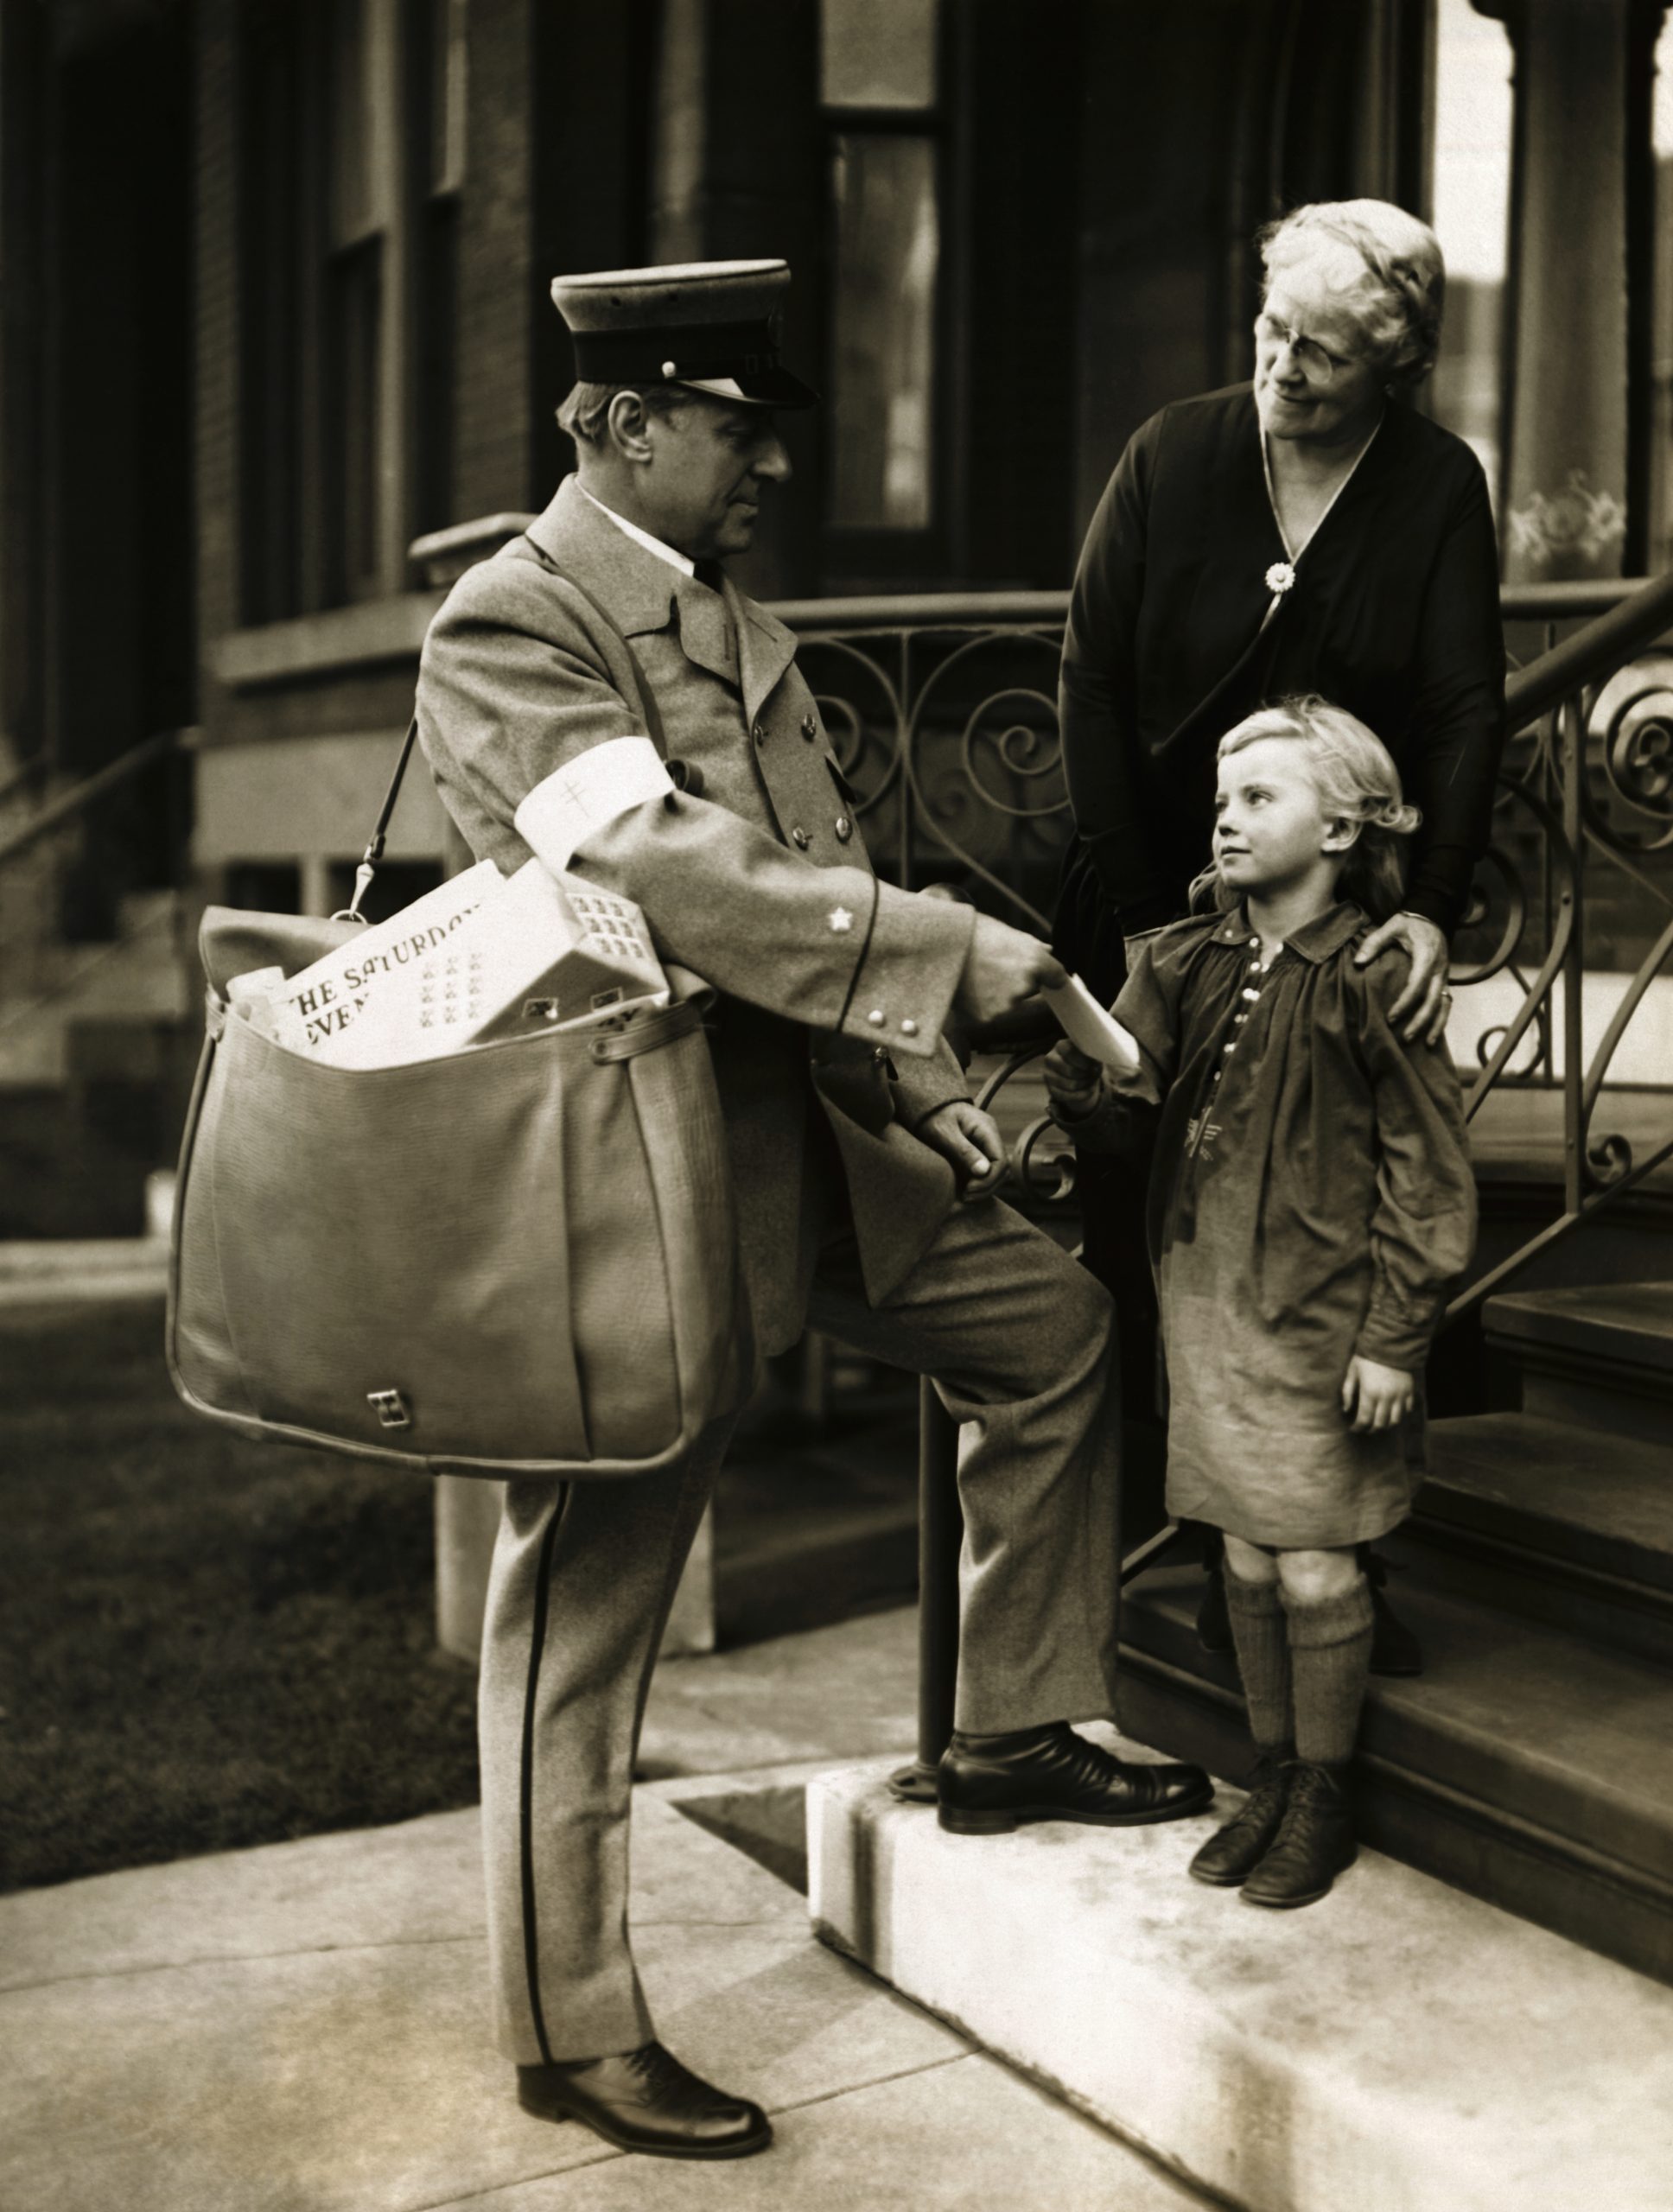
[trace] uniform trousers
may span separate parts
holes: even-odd
[[[498,2043],[518,2064],[598,2056],[639,2047],[655,2034],[627,1936],[628,1824],[634,1754],[655,1660],[680,1573],[719,1469],[733,1422],[713,1424],[679,1465],[646,1477],[559,1484],[529,1479],[507,1483],[488,1592],[480,1692],[483,1832]],[[965,1732],[994,1732],[1112,1713],[1118,1599],[1118,1402],[1109,1297],[1095,1280],[1007,1205],[991,1198],[955,1210],[904,1283],[877,1308],[866,1303],[852,1230],[840,1228],[821,1248],[810,1294],[808,1321],[847,1345],[930,1378],[962,1428],[958,1481],[964,1517],[956,1725]]]

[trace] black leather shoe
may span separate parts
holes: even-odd
[[[1209,1885],[1230,1887],[1240,1885],[1260,1862],[1278,1834],[1288,1799],[1288,1763],[1293,1760],[1293,1750],[1263,1755],[1256,1766],[1244,1805],[1197,1852],[1187,1870],[1193,1878]]]
[[[551,2120],[578,2119],[619,2150],[690,2159],[717,2159],[743,2157],[765,2149],[772,2141],[772,2126],[760,2107],[728,2095],[696,2076],[661,2044],[654,2040],[631,2052],[595,2059],[518,2067],[518,2100],[525,2112]]]
[[[1022,1823],[1056,1821],[1113,1827],[1160,1822],[1193,1815],[1212,1802],[1212,1786],[1203,1770],[1193,1765],[1126,1764],[1062,1724],[1001,1736],[970,1737],[955,1733],[938,1768],[939,1826],[955,1834],[987,1835],[1008,1833]]]
[[[1295,1761],[1288,1767],[1289,1798],[1275,1841],[1243,1885],[1241,1894],[1244,1903],[1275,1909],[1295,1909],[1317,1901],[1328,1893],[1337,1875],[1352,1865],[1358,1855],[1345,1789],[1346,1767]]]

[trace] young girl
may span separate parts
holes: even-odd
[[[1224,1530],[1228,1605],[1259,1765],[1245,1806],[1195,1856],[1192,1875],[1269,1907],[1299,1907],[1321,1897],[1357,1853],[1345,1783],[1365,1685],[1373,1614],[1355,1547],[1396,1527],[1411,1503],[1400,1428],[1449,1285],[1472,1255],[1476,1211],[1458,1083],[1445,1050],[1401,1040],[1387,1018],[1406,975],[1398,953],[1356,968],[1353,952],[1368,927],[1399,908],[1404,840],[1417,824],[1389,753],[1354,716],[1310,696],[1256,712],[1220,741],[1212,865],[1199,881],[1218,906],[1144,942],[1116,1006],[1116,1081],[1066,1042],[1045,1064],[1053,1113],[1082,1148],[1118,1149],[1135,1134],[1135,1117],[1161,1108],[1148,1216],[1169,1383],[1168,1510]]]

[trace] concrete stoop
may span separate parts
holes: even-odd
[[[1266,1913],[1187,1879],[1188,1858],[1238,1799],[1224,1788],[1212,1817],[1121,1832],[1049,1824],[980,1840],[945,1834],[929,1811],[890,1798],[885,1765],[874,1763],[821,1774],[808,1786],[809,1906],[824,1939],[1201,2187],[1251,2212],[1667,2212],[1673,2201],[1673,1990],[1381,1855],[1367,1852],[1327,1899],[1299,1913]]]

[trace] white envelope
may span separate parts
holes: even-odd
[[[1044,995],[1068,1037],[1081,1051],[1117,1076],[1131,1076],[1140,1066],[1139,1049],[1129,1032],[1096,1000],[1080,978],[1071,975],[1066,986],[1046,989]]]

